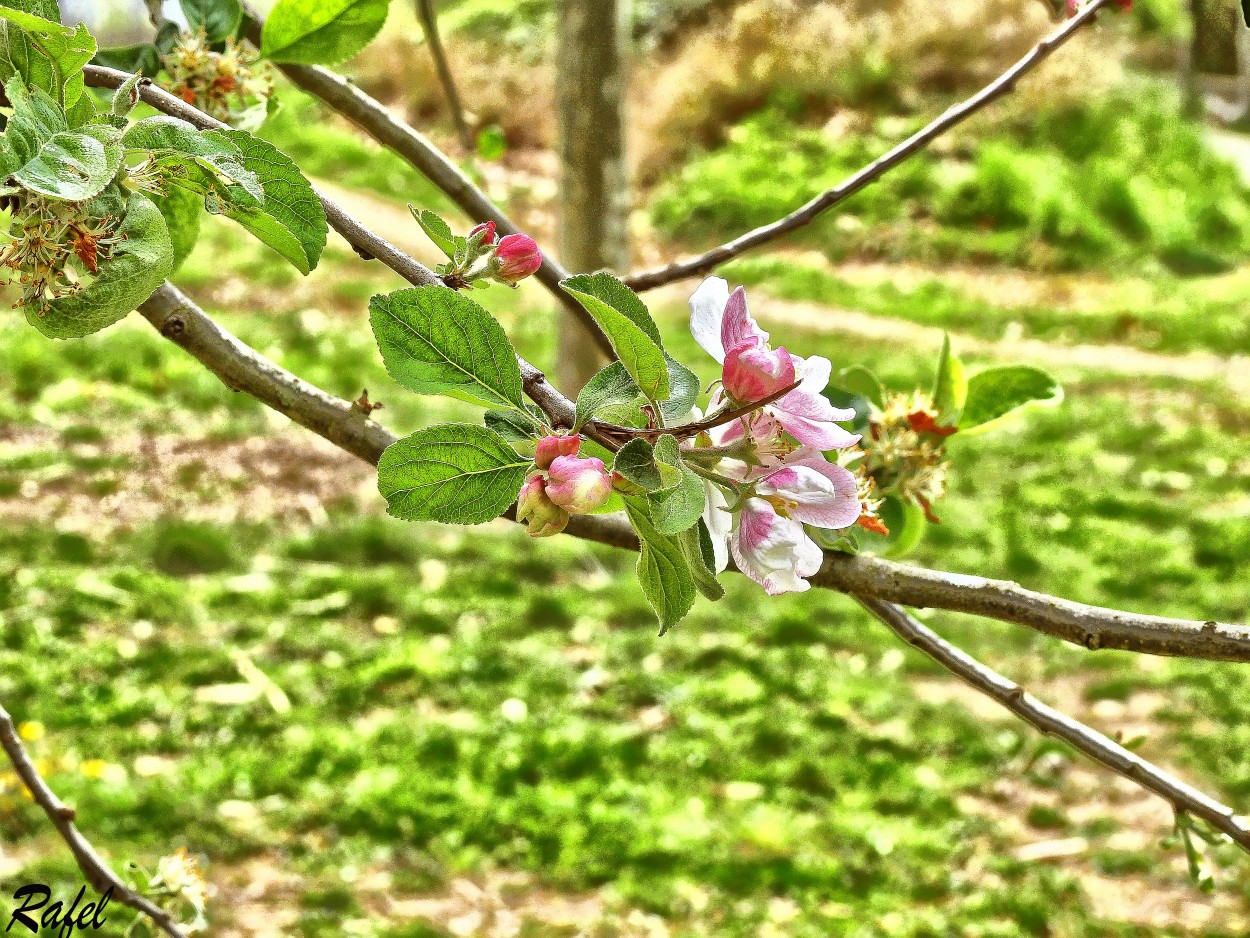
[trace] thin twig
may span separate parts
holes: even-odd
[[[441,41],[433,0],[414,0],[416,11],[421,21],[423,32],[443,88],[460,143],[467,152],[471,153],[474,148],[474,137],[465,115],[463,104]]]
[[[625,439],[642,438],[654,443],[662,435],[671,435],[681,440],[688,439],[749,414],[777,401],[799,387],[803,381],[799,380],[755,402],[734,406],[728,406],[697,421],[668,428],[650,428],[644,429],[628,427],[605,423],[600,421],[596,422],[598,429],[604,434]]]
[[[641,292],[678,280],[703,274],[741,254],[809,224],[825,211],[842,202],[925,148],[934,140],[985,106],[1013,90],[1020,78],[1050,55],[1086,24],[1093,21],[1098,10],[1110,0],[1093,0],[1071,19],[1049,35],[1004,73],[972,97],[949,109],[925,127],[838,185],[825,191],[782,219],[760,227],[694,257],[626,277],[625,281],[633,290]]]
[[[112,890],[113,899],[147,916],[172,938],[187,938],[187,934],[170,914],[127,886],[112,870],[76,827],[74,810],[61,801],[44,780],[22,743],[13,719],[5,708],[0,704],[0,743],[19,778],[70,849],[79,868],[89,885],[102,894]]]
[[[1046,734],[1063,740],[1093,760],[1165,799],[1179,812],[1189,812],[1223,833],[1244,850],[1250,853],[1250,821],[1091,728],[1043,703],[1019,686],[936,634],[895,604],[879,600],[856,597],[860,604],[902,638],[974,688],[995,700],[1017,717]]]
[[[1250,627],[1142,615],[1078,603],[1023,589],[1014,583],[924,569],[882,559],[830,551],[811,584],[853,595],[921,607],[931,606],[1011,622],[1091,648],[1116,648],[1135,652],[1250,663]],[[175,287],[165,284],[138,311],[165,336],[187,350],[232,389],[245,392],[373,465],[396,437],[352,407],[351,403],[331,396],[277,366],[228,333]],[[629,525],[620,516],[574,515],[567,534],[636,551],[639,542]],[[541,373],[523,371],[527,393],[553,413],[553,425],[571,426],[573,405],[541,379]]]

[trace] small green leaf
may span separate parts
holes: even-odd
[[[604,408],[630,404],[641,396],[636,384],[620,361],[612,363],[590,378],[580,391],[577,398],[574,430],[578,430],[599,411]]]
[[[114,116],[123,118],[127,117],[139,101],[137,87],[142,78],[140,74],[132,74],[114,93],[111,103],[110,113]]]
[[[625,478],[650,493],[659,492],[674,488],[682,482],[681,469],[671,461],[659,459],[651,444],[642,438],[635,438],[626,443],[616,454],[612,467]],[[659,446],[666,440],[676,442],[672,436],[660,437]],[[668,447],[664,444],[664,453],[668,454]]]
[[[202,131],[186,121],[165,115],[155,115],[138,121],[129,127],[121,140],[127,149],[151,152],[160,159],[184,164],[191,161],[220,177],[243,188],[252,198],[255,207],[264,204],[265,192],[256,173],[244,168],[242,151],[229,138],[217,131]],[[192,174],[188,179],[188,186],[194,190],[204,192],[206,186],[196,184],[196,177]]]
[[[938,425],[949,426],[957,424],[968,392],[968,385],[961,360],[952,352],[949,334],[944,334],[943,345],[939,360],[933,393],[933,400],[938,413]]]
[[[661,402],[660,409],[663,416],[669,423],[681,422],[687,418],[698,399],[702,387],[699,377],[691,370],[670,356],[665,352],[665,356],[670,391],[668,399]]]
[[[53,338],[75,338],[93,333],[121,319],[147,299],[162,283],[172,270],[173,252],[168,231],[160,211],[143,193],[131,193],[125,202],[114,188],[88,206],[88,211],[97,218],[109,214],[123,217],[116,234],[123,238],[112,247],[94,279],[77,293],[50,301],[42,312],[33,306],[26,308],[27,319],[43,334]]]
[[[853,365],[840,371],[838,379],[839,386],[871,402],[879,408],[884,406],[884,393],[882,385],[874,373],[862,365]]]
[[[235,34],[241,22],[242,10],[238,0],[180,0],[180,5],[191,31],[203,29],[209,43],[216,44]]]
[[[390,515],[409,521],[429,520],[459,524],[479,524],[499,517],[517,497],[532,461],[515,452],[502,437],[487,428],[469,424],[444,424],[422,430],[398,441],[387,448],[378,463],[378,489],[386,499]]]
[[[643,393],[651,400],[663,400],[669,397],[670,389],[667,363],[657,327],[640,299],[618,279],[607,273],[572,276],[561,282],[561,286],[585,307],[608,337],[617,356]]]
[[[674,487],[648,495],[652,508],[652,518],[656,528],[662,534],[675,535],[692,528],[698,523],[706,505],[706,498],[703,483],[700,477],[686,466],[682,465],[680,482]]]
[[[627,515],[641,542],[640,555],[636,570],[641,590],[658,617],[661,637],[688,613],[694,602],[696,586],[685,552],[677,538],[661,534],[655,527],[651,518],[650,507],[645,499],[625,498]]]
[[[126,72],[151,77],[160,71],[160,52],[153,43],[143,43],[129,46],[98,50],[93,60],[96,64]]]
[[[389,0],[279,0],[267,19],[262,30],[262,54],[274,62],[314,65],[336,65],[362,51],[382,28],[388,13]]]
[[[54,198],[70,201],[85,201],[95,197],[110,183],[120,167],[123,154],[118,129],[97,123],[78,130],[57,133],[43,143],[29,161],[11,173],[12,178],[25,189]]]
[[[316,267],[327,238],[328,226],[323,208],[314,190],[290,158],[266,141],[239,130],[205,131],[208,136],[220,136],[232,143],[240,151],[242,168],[254,174],[264,193],[263,203],[259,207],[230,203],[223,206],[223,212],[289,261],[305,275]]]
[[[398,383],[417,393],[451,395],[490,407],[526,408],[517,358],[500,324],[472,298],[438,285],[404,289],[388,295],[375,295],[370,302],[370,320],[387,370]]]
[[[173,270],[176,271],[193,249],[198,239],[203,211],[203,201],[197,194],[187,189],[171,186],[164,196],[150,196],[164,218],[170,237],[173,253]]]
[[[541,431],[540,418],[529,409],[525,415],[513,409],[495,409],[484,412],[484,424],[510,442],[532,442]]]
[[[454,258],[457,251],[457,247],[454,234],[445,220],[431,210],[418,208],[410,203],[408,207],[414,219],[434,244],[450,259]]]
[[[973,375],[968,383],[967,399],[959,423],[960,437],[975,428],[977,432],[984,432],[1015,411],[1030,405],[1054,405],[1060,402],[1063,396],[1062,388],[1054,378],[1043,370],[1031,366],[1015,365],[988,368]]]
[[[96,55],[96,42],[82,23],[73,29],[59,24],[59,15],[44,17],[35,12],[11,8],[15,5],[0,6],[0,77],[5,81],[16,75],[28,86],[46,91],[66,113],[71,128],[79,126],[94,117],[94,106],[86,90],[82,68]],[[31,10],[51,12],[45,4],[21,4]]]
[[[883,535],[863,529],[856,529],[855,533],[861,549],[889,559],[899,559],[911,553],[921,542],[928,528],[928,522],[922,509],[914,503],[904,500],[893,494],[883,496],[878,515],[889,531],[889,535]]]
[[[696,526],[684,531],[677,538],[693,577],[695,585],[699,592],[711,601],[717,601],[724,597],[726,591],[716,578],[715,569],[715,559],[710,534],[705,523],[700,519]]]

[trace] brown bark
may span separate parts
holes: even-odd
[[[629,269],[628,219],[629,206],[624,145],[624,94],[626,85],[628,0],[562,0],[558,3],[557,106],[560,140],[559,254],[564,266],[576,274],[606,269],[622,274]],[[574,395],[604,361],[584,325],[561,311],[558,326],[557,383],[566,394]]]

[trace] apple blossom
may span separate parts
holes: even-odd
[[[484,246],[494,245],[497,239],[495,222],[491,221],[487,221],[477,225],[470,230],[468,237],[471,240],[477,238],[477,243]]]
[[[561,456],[575,456],[580,448],[581,438],[577,435],[548,435],[537,441],[535,452],[535,462],[539,469],[547,470],[555,459]]]
[[[569,518],[569,513],[551,500],[546,491],[546,482],[541,473],[535,473],[527,479],[518,496],[517,503],[517,520],[524,524],[529,534],[534,537],[545,537],[557,534],[564,530]]]
[[[513,285],[536,272],[542,266],[542,255],[535,241],[527,235],[517,233],[505,236],[497,243],[492,270],[494,276],[507,283]]]
[[[563,455],[555,458],[548,468],[546,494],[555,504],[571,513],[587,513],[603,507],[612,493],[612,478],[599,458]]]
[[[849,447],[861,438],[836,424],[854,418],[854,410],[834,407],[822,394],[831,376],[832,366],[828,359],[817,356],[806,358],[792,355],[783,348],[773,350],[768,344],[769,334],[761,329],[750,314],[744,289],[740,287],[730,293],[727,282],[720,277],[708,277],[690,298],[691,331],[698,344],[724,367],[722,382],[725,394],[742,404],[761,399],[799,380],[799,387],[763,408],[762,412],[774,418],[785,432],[802,444],[813,446],[822,451]]]

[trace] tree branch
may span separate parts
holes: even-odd
[[[1250,853],[1250,823],[1227,807],[1114,742],[1106,736],[1041,702],[1016,684],[943,639],[895,604],[875,599],[856,597],[861,604],[899,636],[977,690],[995,700],[1017,717],[1046,734],[1063,740],[1096,762],[1167,800],[1177,812],[1187,812],[1202,819],[1223,833],[1244,850]]]
[[[472,153],[474,148],[474,138],[467,121],[461,99],[441,41],[433,0],[413,0],[420,19],[427,44],[446,97],[456,131],[461,144],[467,152]]]
[[[473,221],[494,221],[501,235],[516,233],[521,230],[457,165],[420,132],[393,116],[387,108],[343,76],[323,67],[279,63],[278,68],[298,87],[317,98],[354,124],[381,145],[396,153],[437,187]],[[610,358],[616,358],[611,346],[602,331],[582,306],[558,285],[571,274],[548,251],[543,250],[543,263],[535,277],[560,303],[587,325],[601,351]],[[258,47],[263,20],[246,2],[242,5],[250,22],[248,38]]]
[[[322,204],[329,224],[349,242],[361,258],[379,260],[410,283],[416,286],[442,284],[441,279],[431,270],[353,218],[314,186],[314,190]],[[228,129],[227,125],[155,85],[147,78],[139,82],[138,91],[142,100],[162,113],[182,119],[203,130]],[[117,89],[132,76],[120,70],[90,64],[84,67],[85,82],[90,87]],[[557,269],[558,276],[549,286],[571,310],[575,306],[579,315],[601,340],[601,345],[612,355],[610,344],[591,316],[577,301],[558,286],[558,280],[568,275],[561,269]],[[544,268],[550,263],[544,254]]]
[[[882,559],[830,551],[811,584],[872,600],[887,600],[912,606],[941,608],[1015,623],[1090,648],[1116,648],[1142,653],[1250,662],[1250,627],[1140,615],[1078,603],[1023,589],[1013,583],[924,569]],[[248,394],[373,465],[396,437],[344,401],[331,396],[272,363],[219,326],[178,289],[167,283],[138,309],[164,336],[193,355],[232,389]],[[629,525],[620,517],[574,515],[566,533],[613,546],[637,549],[637,539]],[[571,425],[572,404],[531,373],[526,380],[527,392],[552,412],[549,416],[560,425]]]
[[[23,745],[12,718],[6,709],[0,704],[0,743],[15,771],[35,801],[55,827],[62,840],[67,844],[88,884],[102,894],[110,890],[117,901],[147,916],[172,938],[187,938],[187,934],[170,914],[127,886],[111,869],[76,827],[74,810],[61,801],[44,780]]]
[[[1093,21],[1097,13],[1109,0],[1093,0],[1073,17],[1049,35],[999,77],[972,97],[949,109],[925,127],[835,187],[827,190],[784,218],[753,230],[699,255],[652,270],[633,274],[624,279],[628,286],[640,292],[689,277],[703,274],[741,254],[809,224],[825,211],[842,202],[925,148],[934,140],[982,108],[1013,90],[1020,78],[1050,55],[1085,25]]]

